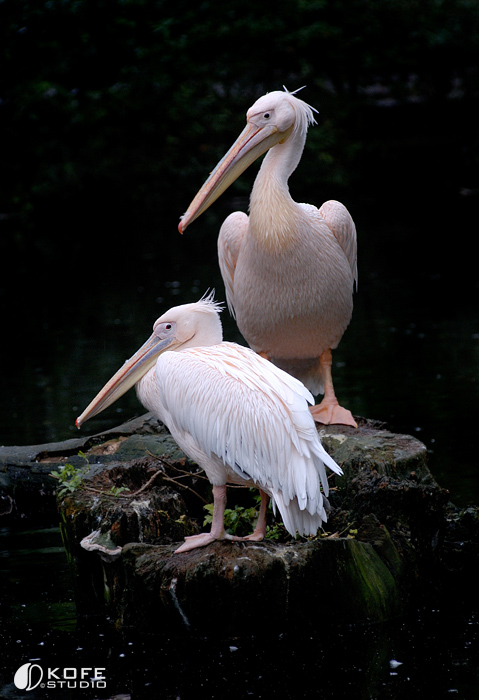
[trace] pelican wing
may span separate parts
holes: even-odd
[[[180,352],[166,352],[159,358],[156,370],[158,388],[170,417],[169,428],[186,432],[201,452],[218,457],[241,478],[254,483],[272,495],[290,532],[298,531],[304,533],[317,530],[318,522],[314,523],[315,528],[302,522],[309,519],[303,511],[307,511],[321,522],[326,519],[320,485],[327,497],[328,487],[325,464],[338,474],[341,470],[323,448],[307,404],[314,400],[303,384],[246,348],[228,342],[214,346],[188,349]],[[301,520],[294,517],[297,512]]]
[[[345,256],[349,263],[353,277],[357,287],[358,274],[357,263],[357,239],[356,228],[353,220],[346,207],[336,200],[328,200],[318,209],[313,205],[302,203],[300,205],[310,218],[318,224],[326,224],[343,251]]]
[[[328,200],[320,207],[319,212],[321,216],[325,221],[343,250],[351,267],[352,273],[357,286],[358,277],[357,262],[357,237],[355,224],[347,208],[341,203],[335,200]]]
[[[234,305],[234,276],[240,248],[248,227],[248,216],[242,212],[235,212],[228,216],[221,227],[218,239],[218,252],[219,264],[226,291],[226,297],[229,310],[234,319],[235,318]]]

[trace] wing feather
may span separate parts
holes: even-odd
[[[339,475],[341,470],[323,448],[308,407],[313,401],[311,394],[300,382],[247,348],[230,343],[222,343],[217,346],[194,348],[178,352],[166,352],[160,356],[156,368],[157,383],[162,400],[175,428],[188,433],[201,452],[210,456],[215,456],[242,479],[250,480],[272,495],[290,532],[309,533],[311,516],[325,520],[326,516],[320,484],[326,497],[328,486],[325,464]],[[208,472],[208,464],[203,464],[204,469]]]
[[[320,207],[319,212],[324,219],[343,250],[350,265],[354,280],[357,288],[358,280],[357,257],[357,237],[355,224],[347,208],[341,203],[335,200],[328,200]]]
[[[357,288],[358,279],[357,256],[357,236],[355,224],[347,208],[341,203],[335,200],[328,200],[318,209],[312,205],[304,203],[300,205],[310,218],[317,221],[318,224],[325,223],[341,247],[348,262]]]
[[[235,319],[234,302],[234,276],[240,248],[248,227],[248,216],[242,212],[234,212],[226,218],[220,230],[218,241],[218,255],[220,270],[225,286],[227,305],[231,314]]]

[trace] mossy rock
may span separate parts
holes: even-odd
[[[294,631],[308,633],[328,625],[345,625],[390,619],[401,612],[401,599],[397,584],[392,574],[371,545],[348,538],[324,538],[317,541],[282,545],[271,542],[249,543],[216,542],[204,550],[194,550],[186,554],[176,555],[171,547],[130,544],[124,548],[125,595],[122,608],[121,625],[133,625],[161,633],[189,633],[221,635],[225,637]]]
[[[259,543],[216,542],[207,547],[182,554],[173,553],[184,537],[203,528],[204,504],[212,501],[210,484],[179,448],[163,425],[149,414],[108,432],[61,443],[25,448],[5,448],[0,456],[2,464],[2,490],[8,517],[17,517],[25,506],[38,508],[39,492],[44,506],[52,500],[55,483],[47,474],[68,462],[82,468],[87,462],[90,469],[84,488],[57,499],[65,545],[75,569],[76,603],[80,616],[106,614],[119,626],[133,625],[147,631],[174,635],[194,632],[202,636],[240,636],[293,629],[318,632],[325,625],[380,622],[398,614],[421,597],[453,588],[469,579],[479,563],[477,508],[460,511],[450,503],[448,492],[437,485],[428,469],[425,446],[412,436],[393,434],[377,422],[359,419],[358,430],[344,426],[319,427],[323,445],[344,469],[342,478],[332,477],[330,499],[332,508],[325,531],[313,539],[286,539]],[[248,490],[229,490],[229,506],[244,503]],[[468,594],[476,595],[472,585]]]

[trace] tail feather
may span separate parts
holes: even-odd
[[[308,459],[292,450],[288,482],[271,491],[273,502],[278,508],[286,528],[291,535],[315,535],[324,522],[327,522],[327,511],[331,510],[327,497],[329,493],[329,485],[326,472],[326,466],[339,476],[343,473],[341,469],[323,447],[320,441],[317,439],[310,442],[311,453]]]
[[[327,514],[325,508],[327,501],[321,497],[315,512],[311,513],[307,508],[303,509],[300,506],[296,497],[286,503],[281,492],[273,492],[272,496],[275,504],[278,508],[282,517],[284,525],[289,533],[294,537],[296,533],[307,536],[316,534],[318,530],[327,519]]]

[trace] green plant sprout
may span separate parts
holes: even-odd
[[[224,522],[226,533],[239,537],[248,535],[254,526],[258,516],[257,510],[254,506],[247,508],[238,505],[233,509],[226,508],[224,515]],[[204,508],[207,513],[202,524],[207,525],[212,523],[213,515],[213,504],[211,503],[204,506]]]
[[[233,509],[226,508],[224,515],[224,523],[226,532],[234,536],[243,537],[251,533],[254,528],[258,517],[259,511],[260,496],[257,493],[254,497],[256,505],[250,507],[246,507],[238,505]],[[279,522],[272,525],[268,525],[266,531],[266,539],[278,540],[282,540],[290,537],[282,522]],[[211,503],[204,506],[204,509],[207,513],[204,518],[203,525],[211,525],[213,516],[213,504]],[[272,510],[271,501],[268,507]]]
[[[105,494],[108,495],[116,497],[120,496],[121,494],[125,492],[129,492],[131,490],[127,487],[123,486],[118,487],[116,486],[112,486],[110,490]]]
[[[67,494],[71,494],[79,489],[86,488],[91,491],[98,491],[95,489],[90,489],[86,487],[83,480],[90,468],[88,459],[82,451],[78,451],[78,455],[85,460],[85,466],[81,467],[75,467],[70,463],[66,463],[64,467],[61,467],[59,471],[52,471],[49,475],[59,481],[59,489],[58,494],[62,497]],[[125,492],[131,491],[128,487],[122,486],[112,486],[109,491],[101,492],[97,492],[105,496],[118,497]]]
[[[85,466],[77,468],[70,463],[67,463],[57,471],[52,471],[49,475],[59,481],[59,488],[58,492],[59,496],[62,496],[73,493],[84,486],[83,480],[90,468],[88,459],[82,451],[78,451],[78,455],[85,460]]]

